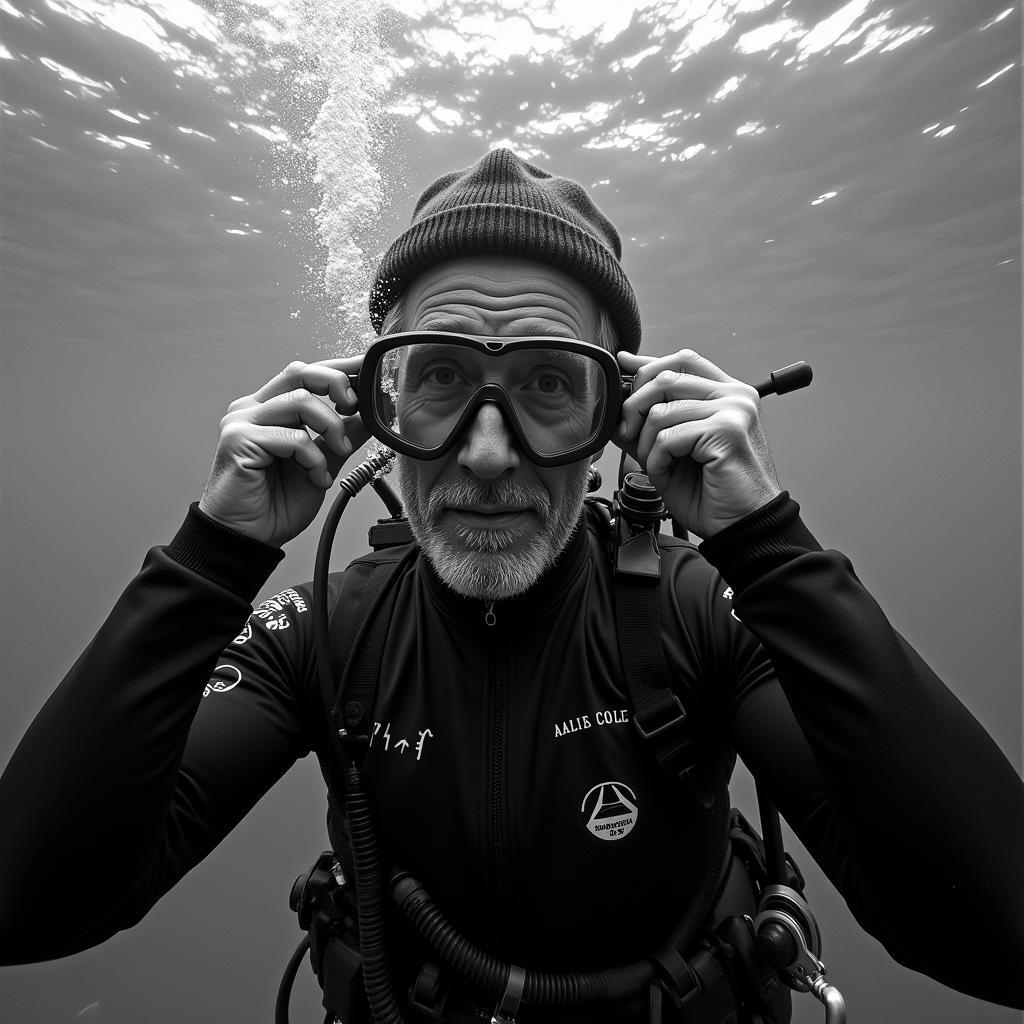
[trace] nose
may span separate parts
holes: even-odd
[[[518,467],[520,460],[514,437],[499,407],[492,402],[484,402],[476,412],[467,426],[464,439],[458,454],[458,463],[480,479],[496,479],[509,470]]]

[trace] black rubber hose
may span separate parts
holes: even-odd
[[[339,492],[326,517],[320,536],[315,558],[313,584],[313,620],[315,664],[325,708],[333,707],[335,681],[332,673],[329,630],[328,583],[330,556],[340,518],[350,500],[371,481],[394,458],[394,453],[385,449],[370,456],[339,482]]]
[[[360,951],[362,956],[364,985],[375,1024],[401,1024],[403,1019],[395,995],[388,967],[384,918],[381,895],[381,875],[376,841],[367,796],[363,790],[358,769],[351,764],[346,771],[346,807],[351,845],[355,869]]]
[[[403,516],[404,509],[400,499],[387,482],[381,476],[377,476],[373,479],[372,486],[374,490],[383,502],[389,513],[394,519]]]
[[[481,950],[462,936],[446,918],[420,883],[407,874],[401,874],[392,882],[394,898],[416,928],[446,964],[476,987],[497,998],[503,993],[509,973],[509,966]],[[568,973],[547,973],[527,971],[523,997],[523,1001],[550,1006],[564,1006],[625,998],[642,992],[654,976],[654,964],[645,960],[624,967],[594,972]]]
[[[300,964],[310,946],[310,940],[307,932],[302,939],[294,952],[285,969],[279,988],[275,1005],[275,1024],[289,1024],[288,1011],[292,987]]]
[[[472,984],[495,997],[502,995],[511,967],[481,950],[461,935],[445,917],[420,882],[406,873],[400,873],[392,881],[393,897],[414,926],[447,965]],[[621,967],[592,972],[570,973],[527,972],[522,999],[539,1004],[563,1006],[625,998],[642,992],[655,975],[654,961],[646,960]],[[669,944],[676,952],[688,949],[703,925],[720,886],[729,858],[730,846],[727,833],[723,833],[722,839],[713,853],[710,865],[695,893],[686,914],[674,931]]]
[[[756,793],[765,845],[768,883],[772,885],[788,885],[788,881],[783,840],[779,815],[763,784],[755,780]]]

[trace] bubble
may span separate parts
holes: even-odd
[[[348,355],[363,351],[372,338],[367,311],[372,269],[370,259],[380,247],[377,233],[386,198],[381,173],[376,163],[376,133],[386,84],[379,70],[386,65],[386,53],[378,29],[381,12],[380,0],[345,0],[344,4],[321,0],[295,0],[300,45],[314,58],[327,93],[303,141],[314,164],[321,195],[314,217],[318,238],[326,251],[323,286],[333,311],[338,334],[336,355]]]
[[[289,211],[295,211],[288,233],[303,263],[303,281],[295,295],[324,355],[343,356],[362,352],[374,336],[368,312],[370,283],[383,243],[384,212],[389,204],[392,174],[381,172],[382,153],[387,150],[385,96],[396,70],[393,49],[383,40],[395,13],[380,0],[285,0],[267,7],[228,4],[222,15],[243,84],[239,105],[261,111],[279,143],[269,150],[263,178],[282,194]]]

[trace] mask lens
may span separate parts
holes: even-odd
[[[606,398],[605,377],[597,363],[584,355],[566,350],[524,349],[509,355],[511,385],[506,388],[522,429],[535,451],[541,455],[550,456],[581,447],[592,438],[601,420]]]
[[[607,400],[607,383],[599,363],[583,354],[562,349],[514,348],[496,354],[465,346],[432,341],[411,343],[389,350],[378,363],[374,390],[376,419],[408,443],[429,452],[446,442],[483,385],[498,385],[507,397],[520,428],[536,454],[553,457],[588,444],[601,424]]]

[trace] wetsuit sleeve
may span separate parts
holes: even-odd
[[[134,923],[229,831],[295,759],[307,751],[293,690],[292,666],[299,655],[286,639],[300,630],[270,632],[256,615],[247,623],[255,596],[282,553],[220,526],[193,508],[171,545],[152,549],[101,629],[30,725],[0,781],[0,963],[19,963],[60,957],[92,946]],[[250,633],[244,644],[231,642]]]
[[[741,642],[732,723],[734,743],[747,764],[763,779],[790,824],[843,895],[858,921],[901,963],[978,998],[1024,1007],[1024,913],[1024,788],[1016,772],[989,735],[892,626],[857,577],[849,560],[837,551],[823,551],[799,519],[799,507],[785,493],[768,507],[702,544],[701,553],[718,568],[733,591],[734,611],[770,656],[770,666]]]

